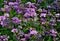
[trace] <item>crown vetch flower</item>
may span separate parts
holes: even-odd
[[[57,32],[53,29],[50,30],[52,36],[55,37],[57,36]]]
[[[26,17],[31,17],[29,16],[33,17],[36,17],[37,15],[34,8],[25,8],[27,9],[25,14],[23,15]]]
[[[4,16],[0,16],[0,21],[6,20],[5,19],[5,17]]]
[[[4,16],[5,17],[9,17],[9,13],[5,13]]]
[[[18,29],[13,28],[11,31],[11,32],[16,33],[18,33]]]
[[[55,25],[55,21],[52,17],[50,20],[50,24],[53,25]]]
[[[12,19],[12,23],[16,24],[20,24],[21,23],[21,19],[20,21],[17,17],[13,17]]]
[[[29,39],[30,38],[30,34],[26,34],[24,35],[26,39]]]
[[[42,13],[41,12],[40,17],[46,17],[46,13]]]
[[[31,32],[30,30],[30,34],[36,35],[38,32],[36,30],[32,30]]]

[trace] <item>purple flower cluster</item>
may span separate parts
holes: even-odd
[[[39,37],[39,35],[38,34],[41,34],[42,37],[45,38],[43,36],[51,36],[53,37],[56,38],[58,35],[57,35],[58,32],[57,32],[57,30],[55,29],[55,26],[56,28],[58,27],[57,25],[58,25],[56,22],[60,22],[59,16],[60,17],[60,13],[59,12],[57,13],[57,12],[54,12],[53,13],[50,11],[50,9],[53,10],[51,8],[53,8],[53,7],[57,9],[60,6],[56,4],[57,3],[57,1],[53,3],[57,5],[57,7],[54,7],[55,5],[54,6],[48,5],[46,6],[48,8],[48,10],[44,8],[40,8],[38,9],[38,7],[36,6],[36,3],[32,3],[32,2],[27,2],[28,3],[23,4],[19,2],[19,0],[17,0],[15,2],[10,1],[10,2],[4,1],[5,2],[4,7],[3,7],[0,9],[0,12],[4,12],[4,14],[2,13],[3,15],[0,16],[0,25],[3,26],[1,27],[3,29],[2,27],[8,28],[15,35],[16,39],[20,41],[26,41],[27,40],[29,41],[30,38],[34,36],[34,38],[37,38],[38,39],[37,37]],[[5,36],[4,34],[3,36],[0,36],[0,39],[1,41],[10,41],[8,40],[10,38],[9,36]],[[40,3],[43,2],[43,0],[38,0],[38,2],[40,2]],[[15,15],[15,12],[16,12],[16,15]],[[11,17],[12,15],[13,17]],[[37,34],[38,36],[36,36]],[[13,10],[15,10],[13,11]],[[12,13],[12,12],[14,12]],[[12,36],[13,37],[13,36]]]
[[[21,19],[20,21],[17,17],[13,17],[12,19],[12,23],[16,24],[20,24],[21,23]]]
[[[34,8],[27,8],[27,10],[25,14],[23,15],[26,17],[31,17],[29,16],[33,17],[36,17],[36,13]]]
[[[0,41],[8,41],[9,37],[10,36],[4,35],[2,36],[0,36]]]

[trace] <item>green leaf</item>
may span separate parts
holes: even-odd
[[[3,3],[2,5],[3,1],[4,0],[0,0],[0,9],[3,5]]]
[[[16,16],[17,12],[12,8],[12,10],[10,12],[10,16],[11,18],[15,16]]]

